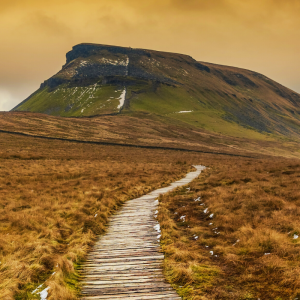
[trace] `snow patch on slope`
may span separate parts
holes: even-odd
[[[126,89],[125,87],[119,98],[120,103],[119,104],[117,108],[120,110],[123,106],[125,101],[126,95]]]
[[[41,289],[44,284],[42,284],[36,288],[32,293],[33,294],[39,294],[40,296],[40,300],[47,300],[48,295],[48,291],[50,288],[51,287],[46,287],[46,288],[39,292],[37,291]],[[56,273],[54,272],[55,273],[51,275],[53,275]]]
[[[48,292],[48,290],[51,288],[49,287],[46,288],[42,291],[39,293],[41,298],[41,300],[47,300]]]

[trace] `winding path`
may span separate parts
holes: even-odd
[[[138,300],[147,299],[181,299],[169,284],[165,281],[162,270],[162,265],[164,256],[160,251],[159,241],[160,235],[159,225],[154,217],[155,211],[158,205],[157,197],[161,194],[166,193],[180,186],[186,185],[199,176],[200,172],[206,167],[200,166],[194,166],[196,171],[188,173],[186,177],[173,183],[167,187],[156,190],[148,194],[136,199],[130,200],[124,205],[120,212],[114,215],[111,219],[107,233],[98,240],[83,267],[82,272],[84,279],[83,284],[82,299],[89,300],[96,299],[110,299],[114,300],[121,299],[134,299]]]

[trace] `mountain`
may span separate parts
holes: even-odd
[[[300,95],[261,74],[248,70],[232,67],[200,62],[187,55],[149,50],[92,44],[78,44],[66,56],[66,63],[58,73],[42,83],[39,89],[12,110],[38,112],[56,116],[73,117],[88,117],[100,115],[136,114],[142,112],[163,116],[166,121],[172,119],[200,128],[231,135],[248,137],[263,133],[271,136],[279,135],[298,139],[300,130]]]

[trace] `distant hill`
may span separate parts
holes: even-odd
[[[289,89],[256,72],[237,68],[195,61],[192,57],[186,55],[149,50],[92,44],[80,44],[73,47],[72,51],[67,53],[67,60],[61,71],[43,83],[39,89],[12,110],[38,112],[56,116],[73,117],[88,117],[97,115],[120,114],[135,114],[141,111],[162,116],[167,120],[176,119],[194,126],[229,135],[251,137],[261,133],[272,135],[281,135],[293,138],[300,138],[300,95]]]

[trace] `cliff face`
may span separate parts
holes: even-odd
[[[187,55],[132,48],[90,44],[81,44],[75,46],[66,56],[66,63],[60,71],[41,85],[40,89],[20,104],[13,110],[43,112],[51,115],[70,116],[89,116],[105,114],[114,114],[144,111],[161,115],[167,118],[174,118],[192,125],[212,130],[230,134],[248,135],[250,131],[280,134],[299,137],[300,121],[300,95],[290,90],[262,75],[252,71],[200,62]]]
[[[81,44],[73,47],[73,50],[67,53],[66,57],[67,59],[66,64],[61,71],[51,78],[45,81],[41,86],[42,88],[46,86],[53,88],[63,83],[71,81],[78,82],[82,82],[86,80],[92,81],[100,78],[107,82],[113,78],[109,77],[132,77],[138,79],[149,80],[169,84],[176,84],[177,82],[164,74],[153,72],[145,62],[156,56],[167,57],[171,54],[148,50],[136,49],[122,47],[88,44]],[[187,56],[178,54],[173,56],[177,58],[183,57],[188,60],[193,64],[198,65],[199,63]],[[119,80],[124,80],[128,82],[125,78]]]

